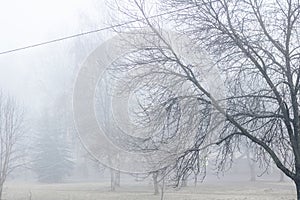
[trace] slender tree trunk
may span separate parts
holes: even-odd
[[[153,181],[154,191],[154,195],[158,195],[159,193],[159,189],[158,176],[158,172],[157,171],[152,174]]]
[[[115,170],[115,185],[116,187],[120,187],[120,182],[121,176],[120,178],[121,175],[120,170]],[[118,152],[117,157],[117,161],[116,159],[117,163],[118,169],[120,168],[120,156],[119,158],[120,154]]]
[[[116,186],[115,183],[116,185],[115,176],[115,170],[114,169],[110,169],[111,179],[111,191],[115,191],[116,187]]]
[[[182,187],[187,187],[187,181],[188,183],[187,178],[184,178],[182,181]]]
[[[252,163],[250,165],[249,163],[250,170],[250,174],[251,178],[250,176],[250,181],[254,182],[255,180],[256,182],[256,176],[255,165],[256,164]]]
[[[284,182],[285,180],[285,176],[284,172],[280,171],[280,177],[279,182]],[[287,156],[287,152],[285,152],[285,154],[283,164],[286,165],[287,164],[287,160],[286,159],[288,155]]]
[[[279,182],[284,182],[285,180],[284,181],[285,176],[283,172],[280,172],[280,177]]]
[[[249,150],[247,148],[247,153],[246,153],[249,169],[250,167],[250,181],[254,182],[255,180],[256,182],[256,176],[255,165],[255,161],[254,163],[252,159],[251,159]]]
[[[194,187],[198,186],[197,185],[198,179],[198,174],[195,174],[194,181]]]
[[[164,200],[164,196],[165,184],[165,178],[163,178],[161,189],[161,200]]]
[[[2,200],[3,187],[3,183],[0,183],[0,200]]]
[[[297,200],[300,200],[300,180],[296,181],[298,180],[294,180],[296,188]]]
[[[120,176],[121,174],[119,170],[117,171],[115,171],[115,185],[116,187],[120,187],[120,181],[121,177]]]

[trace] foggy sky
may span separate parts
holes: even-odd
[[[95,11],[95,4],[98,4],[97,8],[105,9],[104,0],[97,1],[93,0],[30,0],[26,1],[18,0],[0,0],[0,23],[1,27],[0,36],[0,52],[34,44],[90,30],[94,28],[85,24],[84,20],[89,19],[95,20],[94,24],[102,20],[95,19],[95,16],[102,16],[103,11]],[[38,109],[48,103],[56,92],[63,87],[65,76],[70,76],[69,69],[72,59],[69,54],[69,48],[74,44],[74,39],[73,39],[3,55],[0,55],[0,88],[5,91],[15,96],[26,105],[29,110]],[[100,23],[96,26],[101,27],[105,25]],[[87,39],[88,35],[86,37],[81,40]]]

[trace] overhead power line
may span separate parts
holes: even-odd
[[[61,41],[86,35],[100,32],[106,30],[112,29],[120,27],[137,22],[140,22],[145,20],[145,18],[139,18],[141,19],[137,19],[114,25],[109,26],[101,28],[94,30],[76,34],[63,37],[43,42],[17,48],[5,51],[0,52],[0,55],[7,54],[15,52],[32,48],[49,44],[54,43]],[[155,15],[148,17],[148,19],[150,19],[166,15],[178,12],[184,10],[189,9],[194,7],[196,6],[192,6],[184,8],[183,8]]]

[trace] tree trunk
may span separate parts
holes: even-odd
[[[118,170],[119,171],[115,171],[115,185],[116,187],[120,187],[120,171]]]
[[[247,152],[246,154],[248,163],[250,170],[250,181],[254,181],[252,182],[256,181],[256,175],[255,166],[255,162],[251,159],[249,150],[247,148]]]
[[[285,175],[283,172],[280,172],[280,177],[279,182],[284,182],[285,180],[284,181]]]
[[[181,186],[182,187],[187,187],[187,177],[185,175],[182,179]]]
[[[294,180],[296,188],[296,190],[297,198],[295,199],[300,200],[300,180],[296,181],[298,180]]]
[[[280,170],[280,177],[279,182],[284,182],[285,180],[285,176],[284,172]],[[287,163],[287,159],[285,159],[289,156],[286,154],[288,154],[286,150],[284,157],[283,164],[286,165]]]
[[[115,191],[116,187],[115,186],[116,183],[115,178],[116,173],[115,175],[115,170],[114,169],[110,169],[111,179],[111,191]]]
[[[164,196],[165,184],[165,178],[163,178],[161,189],[161,200],[164,200]]]
[[[182,182],[181,187],[187,187],[187,179],[183,179]]]
[[[195,174],[194,181],[194,187],[198,186],[197,185],[198,179],[198,174]]]
[[[254,182],[255,180],[256,182],[256,176],[255,165],[256,164],[252,163],[250,165],[249,163],[250,170],[250,174],[251,178],[250,176],[250,181]]]
[[[154,191],[154,195],[158,195],[159,193],[159,189],[158,176],[158,172],[157,171],[152,174],[153,179]]]
[[[1,184],[0,182],[0,200],[2,200],[3,187],[3,183]]]

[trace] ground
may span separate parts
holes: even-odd
[[[13,183],[11,182],[6,184],[4,191],[4,199],[7,200],[101,200],[160,200],[160,196],[154,196],[152,186],[143,185],[137,186],[138,182],[134,185],[129,186],[129,184],[120,188],[117,192],[110,192],[109,190],[108,183],[95,183],[49,184],[31,184]],[[284,182],[284,183],[265,181],[252,182],[244,181],[245,182],[199,183],[197,187],[191,186],[178,190],[170,188],[166,191],[165,200],[290,200],[295,199],[295,192],[293,184],[290,182]]]

